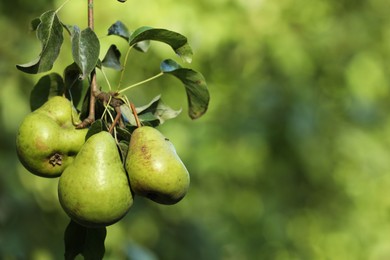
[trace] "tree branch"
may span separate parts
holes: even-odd
[[[92,124],[95,120],[95,108],[96,98],[95,94],[98,92],[96,78],[96,69],[93,69],[93,70],[90,75],[91,79],[90,84],[90,93],[89,112],[88,117],[83,120],[84,121],[75,127],[77,128],[83,128],[87,127]],[[92,30],[94,30],[94,0],[88,0],[88,27]]]

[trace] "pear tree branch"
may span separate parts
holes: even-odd
[[[96,95],[98,92],[97,84],[96,79],[96,69],[93,69],[90,75],[91,78],[90,83],[90,95],[89,108],[89,112],[88,117],[83,120],[84,121],[75,127],[77,128],[83,128],[87,127],[92,124],[95,120],[95,111]],[[94,30],[94,0],[88,0],[88,27],[92,30]]]

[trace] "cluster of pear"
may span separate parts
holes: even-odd
[[[103,131],[93,135],[85,141],[89,129],[75,129],[78,117],[70,101],[64,97],[57,96],[50,99],[39,108],[28,115],[20,125],[16,143],[18,156],[22,164],[33,174],[44,177],[59,177],[58,188],[58,194],[60,203],[65,212],[76,222],[87,227],[100,227],[110,225],[121,219],[129,210],[133,203],[133,194],[143,196],[162,204],[174,204],[181,200],[187,192],[190,180],[188,171],[178,156],[172,143],[154,128],[146,126],[137,127],[132,133],[126,158],[122,161],[114,138],[110,133]]]

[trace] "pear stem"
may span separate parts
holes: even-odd
[[[133,103],[130,102],[130,106],[136,121],[137,127],[137,128],[141,127],[141,125],[138,115],[136,111],[136,109]]]

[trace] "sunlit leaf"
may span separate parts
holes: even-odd
[[[148,40],[157,41],[165,43],[171,46],[171,47],[175,52],[177,54],[186,62],[190,63],[192,61],[192,57],[193,53],[191,48],[188,43],[187,38],[179,33],[164,29],[160,29],[148,27],[140,27],[132,33],[129,42],[130,46],[140,42]]]
[[[30,95],[30,107],[32,112],[44,104],[50,98],[54,96],[62,95],[64,91],[64,83],[62,78],[59,74],[55,73],[51,73],[40,78],[36,85],[33,88]]]
[[[120,58],[121,54],[116,45],[111,45],[106,54],[104,58],[101,63],[101,65],[106,67],[114,69],[119,71],[120,69],[121,71],[122,67],[120,63]]]
[[[141,123],[156,126],[163,124],[167,120],[172,119],[176,117],[180,114],[181,110],[175,110],[166,105],[162,100],[160,95],[157,95],[152,101],[145,105],[140,107],[136,108],[137,115]],[[121,105],[122,116],[125,122],[135,126],[136,124],[135,118],[131,110],[127,104]]]
[[[202,74],[191,69],[183,68],[174,61],[169,59],[162,62],[160,68],[163,73],[172,75],[181,80],[184,85],[187,94],[189,111],[189,116],[193,119],[198,118],[204,114],[207,110],[210,98],[210,97],[206,82]]]
[[[159,123],[162,124],[167,120],[172,119],[176,117],[181,113],[181,109],[179,110],[175,110],[166,105],[162,100],[160,95],[157,95],[151,102],[145,106],[139,107],[137,109],[138,116],[139,116],[141,121],[150,121],[159,120]]]
[[[26,73],[35,74],[48,71],[52,69],[53,65],[59,54],[61,46],[63,42],[63,28],[61,23],[55,11],[48,11],[40,16],[40,23],[35,19],[32,24],[33,28],[36,28],[37,38],[41,41],[42,49],[40,55],[35,59],[29,63],[17,65],[18,69]]]
[[[99,57],[100,43],[98,38],[92,29],[87,28],[82,31],[75,25],[72,37],[72,54],[74,60],[81,70],[82,74],[82,79],[89,75],[96,65]]]

